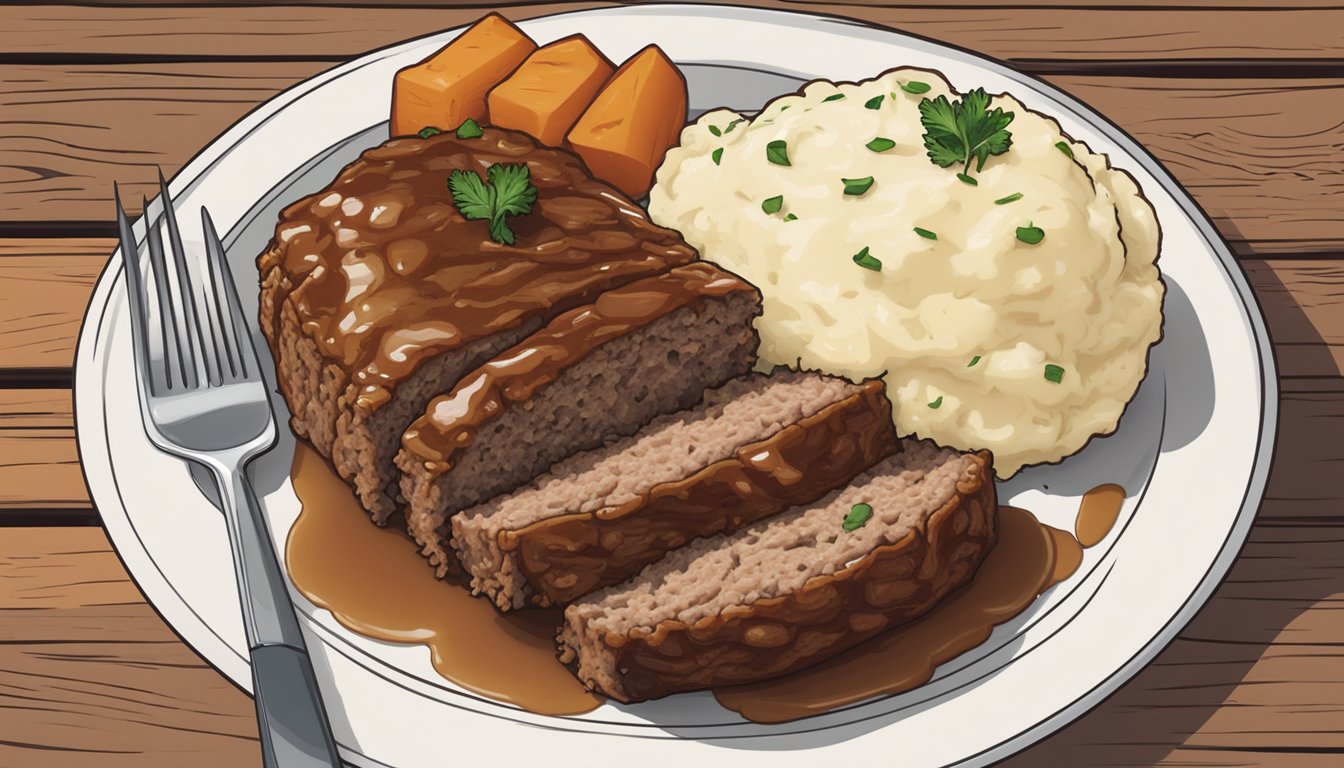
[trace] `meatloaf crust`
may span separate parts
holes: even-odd
[[[693,539],[732,531],[790,507],[815,501],[899,449],[882,381],[869,380],[856,393],[790,425],[769,438],[742,446],[733,457],[710,465],[683,480],[657,485],[636,499],[612,509],[570,514],[540,521],[515,531],[501,531],[499,546],[514,559],[540,605],[565,604],[586,593],[623,581],[667,552]]]
[[[678,692],[763,680],[809,666],[882,631],[925,614],[947,594],[969,580],[995,541],[996,496],[988,452],[974,454],[955,483],[956,494],[902,539],[878,547],[832,574],[813,577],[795,592],[736,605],[688,625],[675,619],[660,621],[653,628],[637,626],[622,634],[592,631],[583,612],[595,610],[592,604],[577,603],[568,607],[558,639],[560,661],[575,666],[582,682],[623,702],[647,700]]]
[[[366,151],[325,188],[292,204],[282,212],[273,240],[257,260],[261,279],[260,323],[276,362],[280,389],[290,409],[292,430],[332,461],[341,476],[353,485],[363,504],[380,523],[398,508],[394,458],[402,432],[432,398],[450,389],[460,377],[562,313],[614,287],[693,261],[696,253],[674,232],[651,223],[636,204],[612,187],[591,177],[579,159],[565,150],[540,147],[524,133],[487,127],[479,138],[459,139],[451,131],[427,138],[403,137]],[[454,169],[482,173],[494,163],[526,164],[539,195],[531,213],[509,219],[517,241],[512,247],[489,239],[487,223],[463,219],[445,182]]]

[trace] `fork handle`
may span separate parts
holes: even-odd
[[[266,524],[257,504],[243,463],[235,469],[220,465],[214,467],[230,535],[247,640],[250,650],[254,698],[265,768],[340,768],[341,764],[306,645],[294,611]]]

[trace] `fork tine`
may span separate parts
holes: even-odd
[[[242,379],[260,378],[260,368],[255,349],[249,335],[237,291],[227,264],[222,244],[208,211],[202,206],[201,213],[207,251],[214,283],[216,303],[221,313],[221,326],[228,329],[227,340],[232,360],[237,364],[237,376]]]
[[[156,311],[163,340],[162,351],[164,356],[158,361],[151,359],[151,365],[158,363],[164,368],[167,390],[187,386],[187,371],[183,361],[176,307],[170,289],[167,269],[159,227],[160,221],[149,217],[149,201],[142,197],[151,268],[155,285],[155,295],[157,299]]]
[[[205,343],[205,335],[197,298],[200,288],[192,275],[187,263],[189,257],[183,244],[175,213],[175,208],[161,169],[158,174],[162,210],[168,226],[169,242],[175,267],[179,311],[184,323],[185,351],[190,353],[186,364],[197,380],[204,379],[212,383],[218,383],[221,379],[218,362],[213,347]]]
[[[149,325],[143,271],[143,260],[130,223],[120,200],[119,187],[114,183],[114,194],[123,266],[127,281],[130,309],[134,358],[138,374],[142,382],[142,392],[156,393],[164,390],[166,386],[162,366],[149,364],[150,359],[163,359],[162,346],[163,338]]]
[[[216,251],[221,251],[216,234],[204,208],[202,208],[202,222],[205,245],[204,263],[207,269],[208,289],[204,293],[207,310],[214,333],[214,337],[220,349],[220,361],[226,381],[244,377],[232,335],[231,313],[221,287],[222,281],[228,279],[228,273]]]

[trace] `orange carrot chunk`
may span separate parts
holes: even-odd
[[[625,62],[608,82],[568,135],[570,148],[582,158],[594,176],[607,181],[634,198],[641,198],[651,187],[653,175],[667,150],[675,144],[686,118],[687,100],[686,82],[678,69],[657,46],[648,46]]]
[[[488,97],[489,121],[498,127],[524,131],[547,146],[560,146],[568,132],[614,71],[614,65],[582,35],[573,35],[551,43],[535,51],[507,79],[492,90]]]
[[[489,14],[441,50],[418,64],[400,70],[394,78],[390,130],[392,136],[413,134],[430,125],[445,130],[453,129],[469,118],[483,122],[486,114],[486,96],[490,89],[503,80],[536,48],[536,44],[515,26],[497,14]]]

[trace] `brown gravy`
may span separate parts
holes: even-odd
[[[928,682],[937,666],[985,642],[994,626],[1018,615],[1057,580],[1057,530],[1039,523],[1030,512],[1006,506],[999,508],[999,538],[970,583],[945,599],[933,612],[909,624],[880,635],[813,667],[765,682],[714,690],[718,703],[755,722],[776,723],[819,714],[872,697],[903,692]]]
[[[303,507],[291,530],[286,547],[287,569],[296,588],[312,602],[332,612],[339,623],[360,635],[389,642],[423,644],[431,648],[433,665],[443,677],[471,691],[542,715],[571,715],[593,710],[603,699],[585,690],[575,677],[556,660],[554,635],[561,620],[560,610],[524,611],[502,616],[486,601],[472,597],[466,589],[436,580],[403,532],[372,526],[349,488],[309,446],[297,445],[292,472],[293,485]]]
[[[1081,502],[1075,524],[1075,534],[1079,543],[1084,547],[1091,547],[1101,542],[1109,533],[1116,521],[1126,496],[1124,488],[1115,484],[1102,484],[1086,492]]]
[[[364,636],[395,643],[423,644],[431,648],[433,665],[443,677],[471,691],[544,715],[572,715],[592,711],[604,698],[587,691],[555,657],[555,632],[561,621],[561,610],[527,610],[501,616],[487,601],[475,598],[459,585],[438,582],[401,531],[373,527],[350,490],[310,447],[297,445],[291,479],[303,507],[288,536],[286,559],[290,576],[299,591],[316,604],[331,611],[341,625]],[[883,634],[811,668],[768,681],[713,690],[718,703],[757,723],[779,723],[822,713],[872,697],[903,692],[928,682],[937,666],[985,642],[993,628],[1023,612],[1043,591],[1074,574],[1082,561],[1083,547],[1070,533],[1041,524],[1029,511],[1003,505],[999,510],[999,538],[970,584],[949,596],[935,611],[912,623]]]

